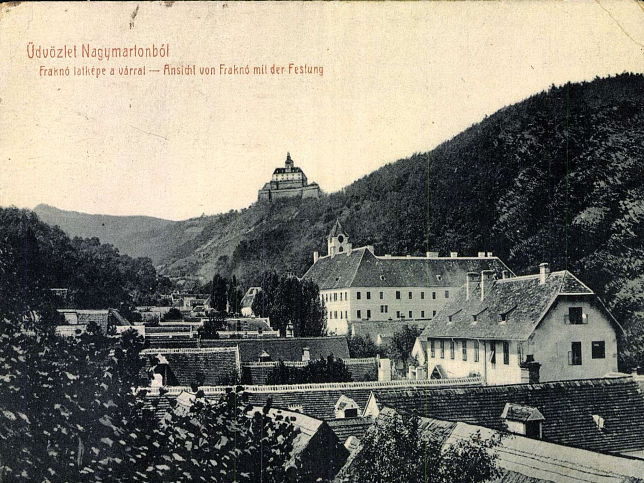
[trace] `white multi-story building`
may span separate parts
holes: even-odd
[[[326,308],[327,331],[332,334],[348,334],[352,323],[360,321],[386,321],[431,320],[464,282],[468,271],[491,270],[499,276],[512,274],[508,267],[490,253],[481,252],[478,257],[458,257],[456,253],[451,253],[449,257],[440,257],[438,252],[427,252],[425,257],[375,255],[373,245],[354,249],[340,223],[337,220],[327,238],[328,255],[321,257],[314,253],[314,263],[303,277],[314,281],[319,287],[322,300]]]
[[[477,374],[488,384],[509,384],[525,382],[550,381],[602,377],[617,370],[617,333],[623,330],[593,291],[568,271],[550,272],[546,263],[540,265],[540,273],[535,275],[495,279],[492,272],[468,273],[465,286],[454,293],[454,298],[426,327],[417,341],[413,353],[422,365],[427,364],[428,377],[455,378]]]

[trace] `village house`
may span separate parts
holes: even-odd
[[[271,201],[276,199],[297,197],[302,198],[318,198],[320,194],[320,189],[317,183],[309,183],[306,176],[301,168],[294,166],[294,162],[291,158],[290,153],[287,154],[284,168],[276,168],[274,171],[270,181],[261,188],[258,193],[258,201]]]
[[[64,336],[74,336],[79,335],[85,332],[90,323],[96,324],[104,334],[108,334],[110,327],[124,327],[131,328],[132,324],[126,319],[115,309],[59,309],[56,311],[64,317],[65,324],[56,327],[56,334]]]
[[[422,366],[426,365],[428,376],[434,378],[461,377],[478,373],[487,384],[501,384],[601,377],[617,370],[617,334],[623,330],[594,292],[568,271],[550,272],[547,264],[541,264],[539,274],[517,277],[495,278],[495,273],[487,270],[467,274],[465,286],[454,292],[454,298],[430,321],[417,341],[414,352]]]
[[[256,297],[261,291],[261,287],[250,287],[242,299],[240,304],[241,310],[241,315],[245,317],[254,317],[255,315],[252,309],[253,303]]]
[[[313,264],[303,276],[319,285],[321,299],[326,308],[327,331],[332,334],[350,334],[352,324],[364,321],[401,321],[420,320],[427,321],[433,318],[461,286],[467,272],[489,270],[501,277],[501,273],[512,274],[508,267],[490,252],[480,252],[477,257],[459,257],[455,251],[448,257],[440,257],[438,252],[429,252],[423,257],[376,256],[372,245],[354,249],[340,223],[337,220],[327,238],[328,255],[320,257],[316,251],[313,255]]]

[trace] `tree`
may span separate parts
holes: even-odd
[[[287,466],[293,451],[293,443],[297,433],[291,421],[279,415],[270,415],[270,400],[264,408],[257,410],[248,404],[247,394],[238,387],[227,392],[218,400],[206,399],[203,392],[197,392],[188,408],[175,403],[173,408],[167,411],[161,425],[154,431],[148,447],[150,452],[145,456],[145,464],[150,473],[148,478],[152,480],[175,481],[196,480],[222,482],[234,481],[245,482],[263,481],[276,483],[287,480]]]
[[[297,384],[320,383],[343,382],[349,382],[353,381],[352,374],[341,359],[336,359],[333,355],[329,355],[326,359],[321,358],[315,361],[310,361],[307,365],[302,368],[288,366],[281,360],[267,378],[267,384],[271,385],[284,384]]]
[[[221,313],[225,313],[227,308],[227,280],[218,274],[218,273],[214,275],[212,282],[212,289],[211,296],[212,306],[214,310]]]
[[[496,458],[489,450],[498,444],[499,439],[482,440],[477,433],[470,439],[444,448],[442,439],[423,434],[419,428],[419,419],[414,416],[404,417],[394,412],[380,416],[366,434],[362,442],[362,446],[349,471],[349,480],[357,482],[393,482],[462,483],[472,483],[488,481],[498,475],[495,462]]]
[[[411,352],[418,336],[423,332],[420,328],[405,324],[402,328],[394,333],[391,341],[388,347],[388,353],[391,359],[401,361],[406,365],[408,364],[411,356]]]
[[[295,336],[319,336],[325,333],[324,307],[321,301],[318,286],[309,280],[300,280],[293,276],[281,276],[273,272],[266,272],[262,277],[260,286],[262,290],[254,299],[252,307],[253,312],[262,317],[270,317],[271,325],[279,330],[282,336],[286,335],[286,330],[289,324],[292,324]]]
[[[349,353],[351,358],[366,358],[375,357],[383,352],[380,348],[379,349],[368,334],[363,336],[361,335],[347,338]]]
[[[163,322],[164,321],[171,321],[182,320],[183,316],[181,312],[178,308],[173,307],[168,310],[162,317]]]
[[[229,309],[229,312],[233,314],[238,314],[241,310],[241,301],[244,295],[238,284],[237,278],[233,275],[228,285],[227,293],[227,297]]]

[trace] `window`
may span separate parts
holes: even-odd
[[[603,341],[592,341],[591,345],[592,351],[592,359],[604,359],[605,357],[605,342]]]
[[[361,293],[362,292],[358,291],[357,290],[356,295],[357,300],[360,300],[361,298]]]
[[[432,313],[432,317],[436,315],[436,310],[433,310]]]
[[[523,347],[522,343],[517,343],[517,356],[519,364],[521,364],[523,361]]]
[[[423,311],[421,311],[421,318],[424,318],[425,316],[425,312]]]
[[[371,310],[367,310],[366,313],[367,311],[367,319],[371,318]]]
[[[334,292],[333,297],[334,301],[337,301],[337,295],[339,294],[335,293]]]
[[[505,365],[509,365],[509,342],[505,341],[503,343],[503,362]]]
[[[444,359],[445,355],[445,349],[444,340],[440,340],[440,358]]]
[[[436,292],[432,292],[432,299],[436,299]]]
[[[371,299],[371,295],[369,290],[368,292],[367,290],[366,295],[367,300],[370,300]]]
[[[344,300],[343,299],[343,294],[344,293],[340,292],[340,301]]]
[[[455,343],[452,339],[450,342],[450,359],[454,359],[455,357]]]
[[[449,298],[449,290],[445,290],[445,298]]]
[[[571,350],[568,354],[569,361],[569,365],[582,365],[582,347],[581,342],[571,342]]]
[[[398,319],[402,318],[401,317],[400,311],[397,311],[396,314],[396,318]]]
[[[412,311],[409,311],[409,318],[412,319],[413,318]]]
[[[348,319],[348,311],[345,310],[345,319]]]
[[[425,298],[425,293],[423,290],[420,294],[421,296],[421,300],[424,300]]]
[[[348,296],[348,292],[345,292],[345,300],[349,301],[347,300],[349,300]]]
[[[343,311],[338,312],[340,313],[339,318],[342,319],[343,317]]]
[[[490,344],[490,363],[492,364],[496,364],[496,343],[493,341],[491,341]]]
[[[357,318],[360,319],[361,317],[361,310],[357,310]]]
[[[410,299],[414,298],[413,297],[411,290],[409,293],[408,291],[408,298]]]
[[[479,342],[480,341],[476,340],[474,342],[474,360],[475,362],[479,362]]]
[[[398,299],[398,301],[401,297],[401,293],[400,291],[396,291],[396,299]]]
[[[463,340],[462,343],[462,359],[463,361],[467,361],[467,340]]]
[[[383,291],[379,292],[379,296],[380,300],[383,300],[384,296],[383,292],[381,292]]]
[[[334,319],[337,319],[338,318],[337,313],[337,311],[334,311]]]
[[[583,307],[569,307],[567,318],[565,316],[565,320],[568,324],[575,325],[587,324],[587,314],[583,313]]]
[[[430,341],[430,356],[431,358],[435,358],[435,341],[436,340],[432,339]]]

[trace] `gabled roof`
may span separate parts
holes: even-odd
[[[408,319],[403,321],[398,320],[386,321],[363,321],[353,322],[349,324],[349,332],[354,336],[367,336],[375,343],[379,334],[384,338],[391,338],[395,332],[401,331],[404,326],[425,328],[429,320],[420,320]]]
[[[215,385],[223,383],[231,378],[234,372],[240,373],[239,355],[237,347],[226,347],[222,348],[211,348],[205,349],[193,348],[170,349],[166,348],[144,349],[140,355],[146,359],[146,371],[152,368],[154,357],[168,363],[169,369],[167,385],[189,386],[196,381],[196,376],[199,371],[205,376],[204,385]]]
[[[331,355],[337,358],[349,358],[348,346],[346,337],[299,337],[295,338],[217,339],[209,340],[202,339],[200,343],[202,347],[222,347],[239,346],[241,362],[257,362],[264,351],[268,353],[273,361],[302,361],[303,348],[308,348],[311,360],[314,360]]]
[[[594,292],[567,270],[549,273],[544,284],[540,284],[539,275],[515,277],[485,282],[484,300],[480,300],[481,287],[479,282],[471,282],[469,301],[466,297],[466,287],[462,286],[451,301],[429,322],[423,333],[423,337],[438,337],[491,339],[510,340],[526,340],[532,333],[558,296],[594,296]],[[610,314],[609,318],[616,323]]]
[[[630,377],[615,378],[574,380],[530,385],[526,384],[449,388],[433,388],[429,387],[401,390],[375,391],[373,397],[378,408],[391,407],[400,412],[450,421],[461,421],[502,431],[506,429],[503,413],[507,403],[535,408],[545,417],[542,423],[543,439],[557,443],[589,449],[594,451],[617,452],[637,451],[644,449],[644,395],[636,382]],[[601,430],[593,419],[594,414],[604,419],[604,426]]]
[[[346,441],[349,436],[354,436],[361,440],[368,429],[373,423],[373,419],[369,418],[356,417],[354,418],[346,418],[330,420],[327,423],[342,443]]]
[[[302,277],[312,280],[323,290],[356,287],[438,287],[460,287],[465,281],[467,272],[473,271],[492,270],[500,277],[503,270],[510,270],[498,257],[477,258],[473,257],[440,257],[436,258],[418,257],[376,257],[366,246],[332,256],[320,257]]]

